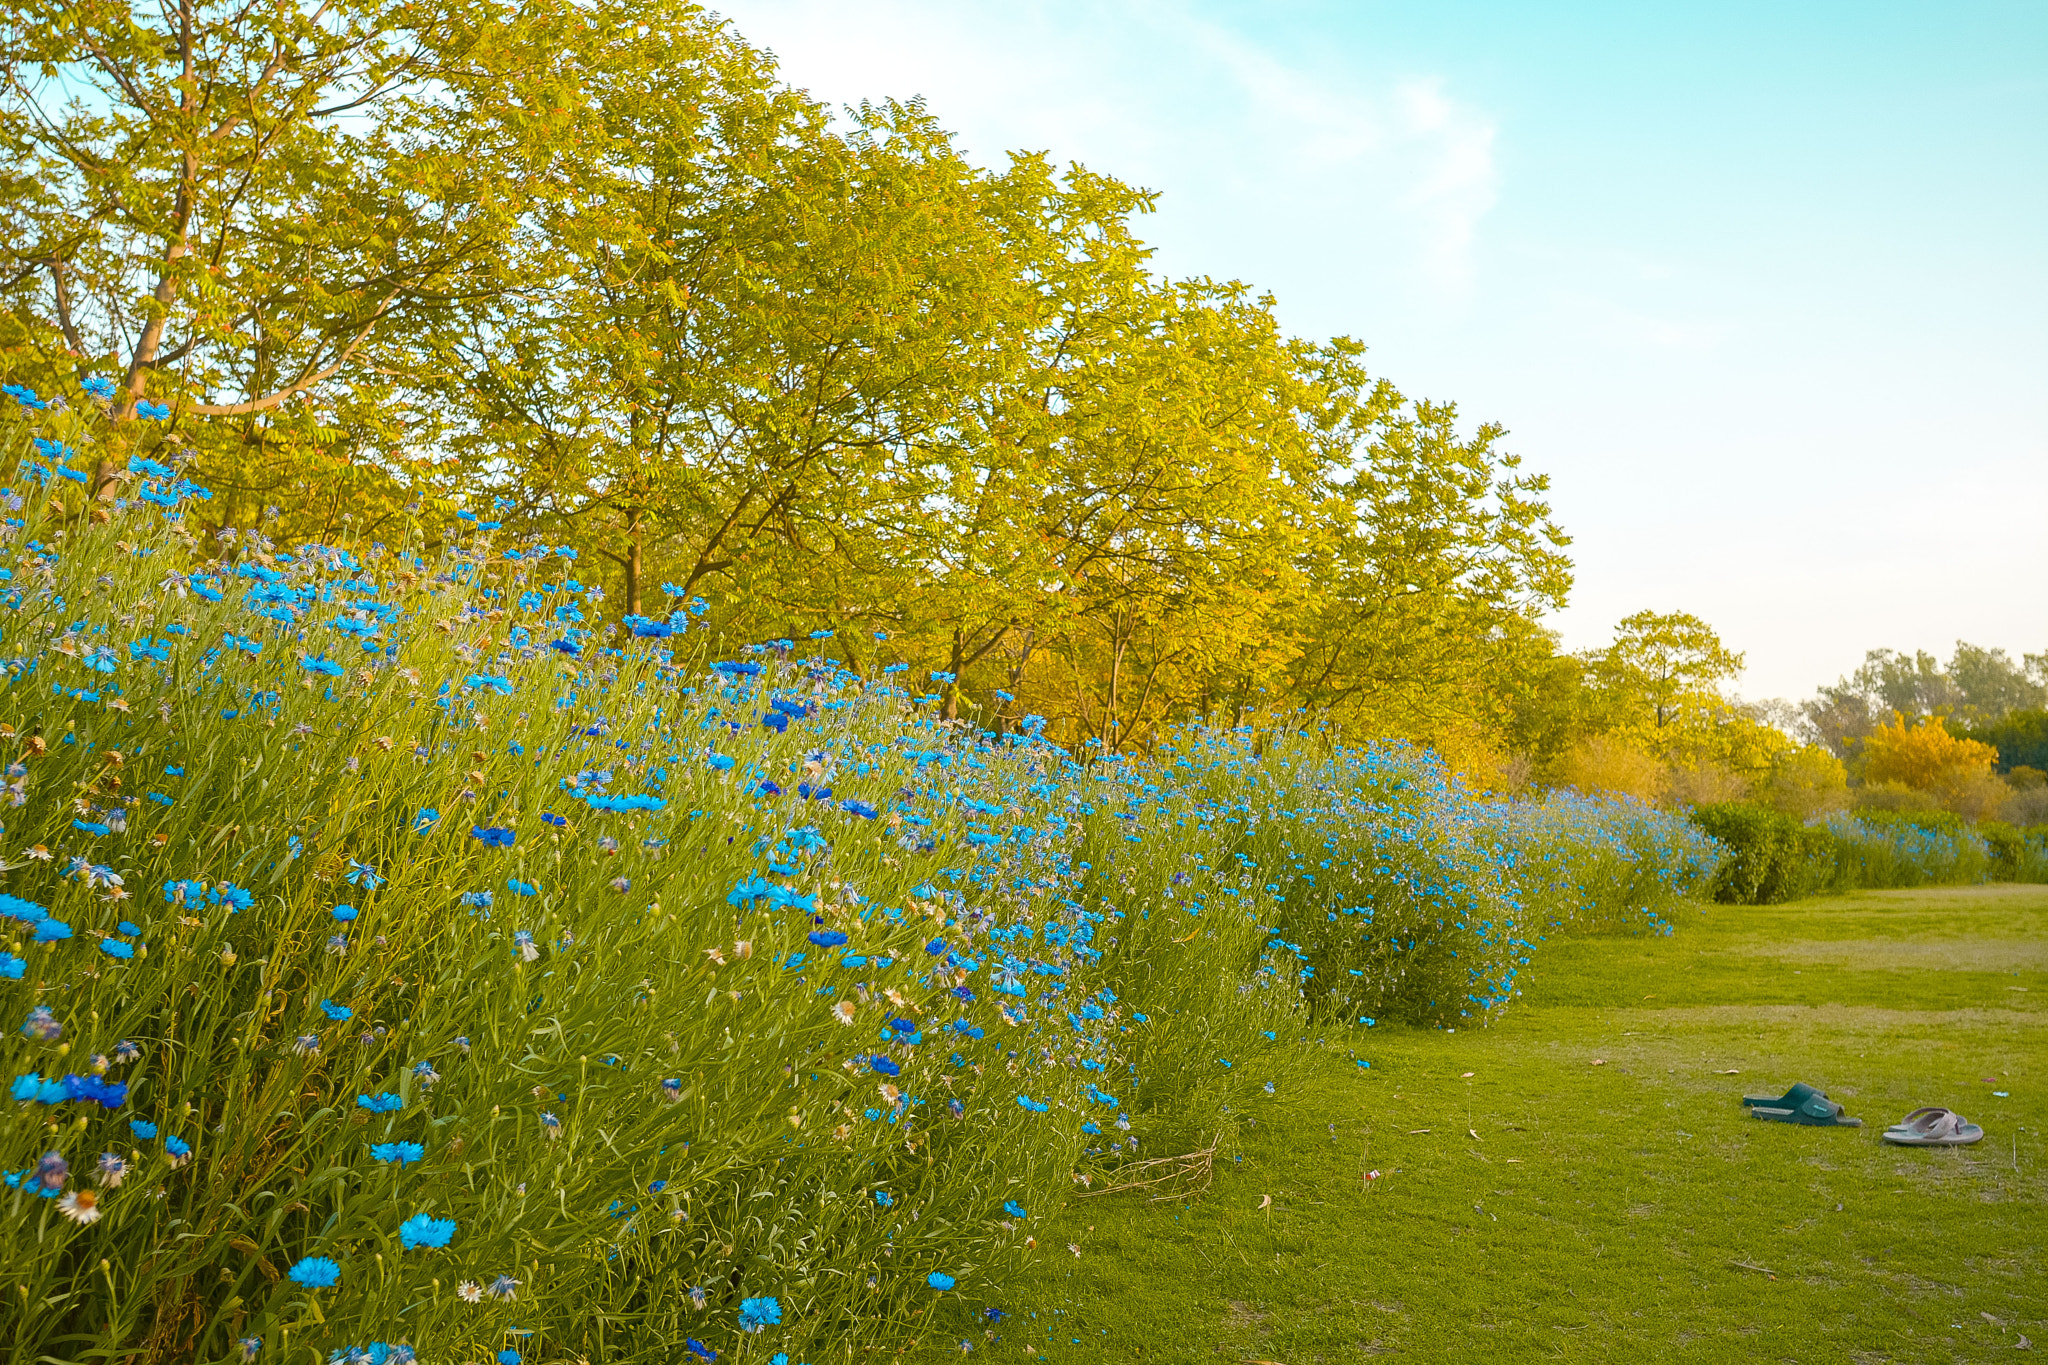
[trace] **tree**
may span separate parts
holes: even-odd
[[[1532,625],[1542,613],[1562,606],[1571,582],[1566,538],[1550,519],[1546,477],[1521,474],[1519,458],[1498,449],[1502,428],[1484,424],[1467,437],[1457,431],[1455,405],[1407,401],[1387,383],[1367,384],[1353,343],[1332,346],[1324,370],[1346,397],[1320,430],[1336,466],[1324,533],[1311,542],[1304,576],[1314,585],[1302,623],[1303,649],[1288,678],[1292,691],[1305,702],[1345,717],[1363,730],[1425,736],[1463,718],[1479,718],[1496,731],[1507,721],[1506,680],[1554,653]]]
[[[1989,745],[1952,735],[1940,718],[1929,716],[1910,727],[1895,713],[1889,721],[1875,730],[1864,745],[1862,775],[1868,784],[1896,782],[1915,789],[1932,791],[1959,785],[1979,774],[1990,774],[1999,754]]]
[[[1653,753],[1667,758],[1696,749],[1729,709],[1718,687],[1741,672],[1744,656],[1727,649],[1707,623],[1688,613],[1659,614],[1645,610],[1624,619],[1617,627],[1614,643],[1591,659],[1591,670],[1617,732],[1629,735]]]
[[[2048,707],[2048,667],[2041,666],[2045,656],[2027,656],[2021,664],[2015,664],[2003,649],[1986,649],[1958,641],[1947,668],[1947,676],[1961,698],[1956,713],[1969,722],[1996,722],[2013,712]]]
[[[1992,746],[1997,752],[1996,765],[1999,771],[2008,773],[2019,767],[2048,772],[2048,709],[2010,711],[1994,724],[1971,726],[1967,733],[1970,739]]]
[[[651,16],[638,6],[592,26],[583,93],[591,146],[575,198],[541,224],[560,275],[548,288],[500,298],[458,342],[449,403],[471,414],[459,446],[503,470],[492,491],[512,520],[598,551],[620,568],[629,611],[639,611],[648,573],[717,599],[736,633],[892,623],[894,586],[937,573],[961,470],[990,449],[990,402],[1023,359],[1012,335],[1028,336],[1033,289],[1012,228],[1059,190],[1035,160],[998,175],[973,168],[916,105],[862,106],[836,131],[823,107],[775,84],[771,63],[687,9]]]
[[[0,199],[9,301],[51,380],[85,369],[115,379],[113,448],[155,439],[132,424],[150,393],[176,413],[227,419],[190,429],[222,489],[263,498],[290,480],[276,468],[297,460],[377,462],[417,433],[425,415],[395,397],[421,351],[419,336],[445,321],[454,302],[505,289],[509,244],[523,214],[546,186],[551,105],[543,31],[559,18],[541,6],[510,13],[483,4],[337,0],[317,6],[169,0],[159,9],[101,0],[21,0],[4,19],[0,138],[20,172]],[[117,463],[103,460],[94,480],[101,493],[123,476]],[[232,517],[238,501],[227,496],[215,508]]]

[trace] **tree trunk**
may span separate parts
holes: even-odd
[[[641,615],[642,584],[642,510],[636,506],[629,514],[627,554],[623,564],[624,580],[625,614],[630,615]]]

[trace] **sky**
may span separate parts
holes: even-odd
[[[1463,420],[1502,422],[1527,469],[1546,473],[1578,569],[1570,606],[1549,621],[1570,649],[1603,645],[1617,620],[1643,608],[1699,614],[1747,658],[1744,695],[1798,698],[1852,670],[1872,647],[1949,653],[1958,639],[2019,654],[2048,652],[2048,3],[1691,3],[1126,0],[712,0],[745,38],[775,53],[787,81],[832,104],[920,96],[975,161],[999,166],[1012,150],[1040,150],[1159,192],[1160,209],[1137,224],[1162,274],[1240,279],[1272,293],[1289,331],[1365,341],[1371,367],[1410,396],[1457,402]]]

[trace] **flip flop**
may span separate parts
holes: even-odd
[[[1803,1083],[1795,1083],[1783,1097],[1743,1096],[1742,1103],[1759,1119],[1813,1126],[1835,1126],[1862,1127],[1861,1119],[1844,1117],[1844,1106],[1831,1100],[1823,1093]]]
[[[1887,1132],[1910,1130],[1927,1117],[1949,1112],[1939,1107],[1922,1107],[1911,1112],[1899,1122],[1888,1126]]]
[[[1922,1146],[1974,1144],[1983,1138],[1984,1130],[1978,1125],[1970,1123],[1954,1112],[1943,1108],[1924,1108],[1915,1111],[1900,1123],[1887,1129],[1882,1136],[1885,1141],[1897,1145]]]

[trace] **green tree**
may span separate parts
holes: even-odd
[[[2012,712],[2048,707],[2048,667],[2044,667],[2044,656],[2028,656],[2017,664],[2001,649],[1987,649],[1958,641],[1945,673],[1961,700],[1956,712],[1967,722],[1996,722]]]
[[[1489,424],[1461,436],[1454,405],[1407,401],[1387,383],[1366,384],[1354,343],[1339,343],[1327,357],[1349,402],[1325,431],[1336,472],[1322,533],[1310,548],[1306,576],[1314,586],[1303,622],[1304,647],[1289,677],[1295,695],[1369,733],[1395,732],[1424,737],[1455,719],[1476,717],[1496,731],[1508,724],[1510,677],[1550,656],[1551,643],[1533,624],[1544,612],[1563,606],[1571,581],[1566,537],[1550,519],[1546,477],[1521,473],[1519,457],[1498,450],[1502,428]]]
[[[0,202],[11,306],[50,381],[84,369],[116,380],[114,450],[159,439],[133,427],[139,404],[152,393],[170,405],[224,496],[213,510],[228,519],[314,472],[363,496],[404,479],[388,452],[431,432],[427,413],[403,401],[401,380],[422,356],[421,335],[446,322],[456,301],[503,290],[519,216],[546,190],[551,99],[544,31],[561,16],[538,6],[513,16],[457,3],[224,4],[182,0],[143,9],[110,0],[23,0],[7,10],[0,78],[0,139],[16,169]],[[116,461],[102,461],[95,480],[102,490],[123,476]],[[188,414],[225,419],[190,427]]]
[[[1627,736],[1661,758],[1670,758],[1695,748],[1728,709],[1719,686],[1741,673],[1743,656],[1726,648],[1712,628],[1700,618],[1684,612],[1661,614],[1643,610],[1620,621],[1612,644],[1589,660],[1610,729]]]

